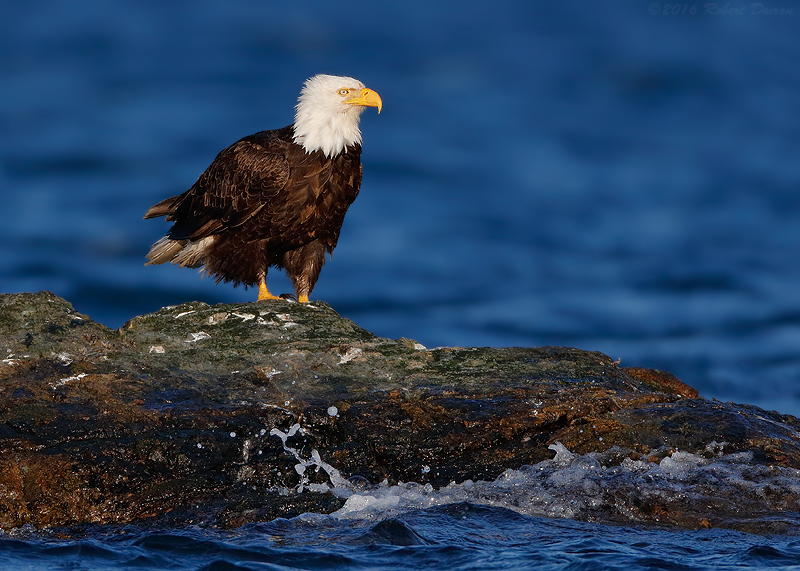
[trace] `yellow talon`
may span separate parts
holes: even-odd
[[[261,282],[263,283],[259,283],[258,290],[259,291],[257,301],[269,300],[274,299],[279,299],[279,297],[271,294],[268,290],[265,282]]]
[[[298,302],[302,303],[306,303],[310,300],[309,299],[307,295],[302,295],[298,297]]]

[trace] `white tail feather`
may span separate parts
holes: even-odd
[[[206,250],[215,240],[215,236],[210,236],[195,242],[187,240],[174,240],[165,236],[154,243],[147,255],[148,261],[145,265],[156,265],[171,262],[182,267],[196,268],[205,264]]]

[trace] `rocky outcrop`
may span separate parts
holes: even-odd
[[[31,523],[35,527],[117,522],[200,523],[230,526],[310,511],[331,512],[345,503],[331,488],[414,481],[436,487],[467,480],[492,480],[505,471],[554,458],[548,445],[559,442],[574,454],[602,452],[610,463],[631,460],[654,463],[677,451],[708,455],[709,442],[725,443],[725,452],[751,451],[753,464],[800,468],[800,442],[797,419],[751,407],[706,400],[667,372],[621,368],[604,354],[560,347],[520,348],[426,348],[413,341],[381,339],[343,318],[322,302],[303,304],[281,301],[212,306],[192,302],[133,319],[115,332],[74,311],[68,302],[49,293],[0,295],[0,527],[7,529]],[[642,504],[625,507],[640,521],[668,522],[691,527],[715,523],[714,505],[701,514]],[[770,498],[766,493],[763,503],[748,510],[789,510],[797,498]]]

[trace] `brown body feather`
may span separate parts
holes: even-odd
[[[309,294],[315,285],[325,258],[336,246],[346,212],[358,194],[361,182],[360,145],[349,146],[336,156],[327,157],[320,151],[307,152],[292,140],[292,126],[277,130],[260,132],[242,139],[221,152],[193,186],[183,194],[165,200],[149,209],[144,218],[163,216],[174,223],[167,236],[155,244],[148,255],[151,264],[170,262],[192,267],[204,266],[206,272],[221,280],[252,286],[264,280],[269,266],[283,268],[292,280],[298,297]]]

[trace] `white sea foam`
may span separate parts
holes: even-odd
[[[493,481],[451,483],[437,489],[429,483],[401,482],[391,486],[386,480],[374,486],[358,475],[347,480],[314,449],[306,456],[288,443],[289,438],[305,431],[298,423],[285,432],[274,427],[269,434],[280,438],[284,447],[298,461],[294,468],[301,480],[293,492],[330,492],[346,501],[331,517],[342,519],[384,519],[403,512],[456,503],[467,503],[506,508],[528,515],[601,521],[653,521],[656,511],[697,515],[697,522],[705,513],[733,520],[753,518],[755,513],[800,512],[800,470],[754,463],[754,453],[746,451],[724,454],[725,443],[711,442],[701,454],[675,450],[660,450],[636,460],[629,457],[629,452],[615,448],[603,453],[575,454],[558,441],[548,447],[556,454],[552,459],[514,469],[507,469]],[[311,483],[309,476],[311,468],[328,475],[327,483]],[[436,470],[435,466],[424,465],[420,475]]]
[[[318,450],[313,449],[309,458],[303,457],[297,449],[287,445],[287,440],[298,432],[302,434],[305,430],[297,422],[286,433],[277,428],[271,428],[270,436],[277,436],[281,439],[284,449],[295,457],[298,461],[294,468],[301,480],[295,491],[300,492],[307,490],[314,492],[326,492],[336,488],[345,490],[349,490],[351,486],[341,475],[338,470],[323,460]],[[331,485],[311,483],[307,471],[309,467],[323,470],[328,475]]]
[[[525,514],[551,517],[593,519],[592,514],[603,514],[601,520],[609,514],[632,520],[642,519],[637,507],[643,504],[679,502],[688,507],[704,508],[709,502],[738,503],[761,503],[767,508],[772,500],[772,509],[797,511],[800,507],[800,470],[754,464],[751,451],[724,455],[721,451],[709,457],[675,450],[657,462],[624,458],[620,464],[614,451],[607,453],[573,454],[559,442],[549,447],[556,452],[555,457],[532,466],[506,470],[494,481],[452,483],[439,489],[413,482],[390,485],[386,482],[363,489],[356,489],[349,483],[333,486],[332,491],[346,500],[345,505],[332,515],[338,518],[384,518],[400,512],[462,502],[506,508]],[[720,449],[718,443],[712,443],[708,449]]]

